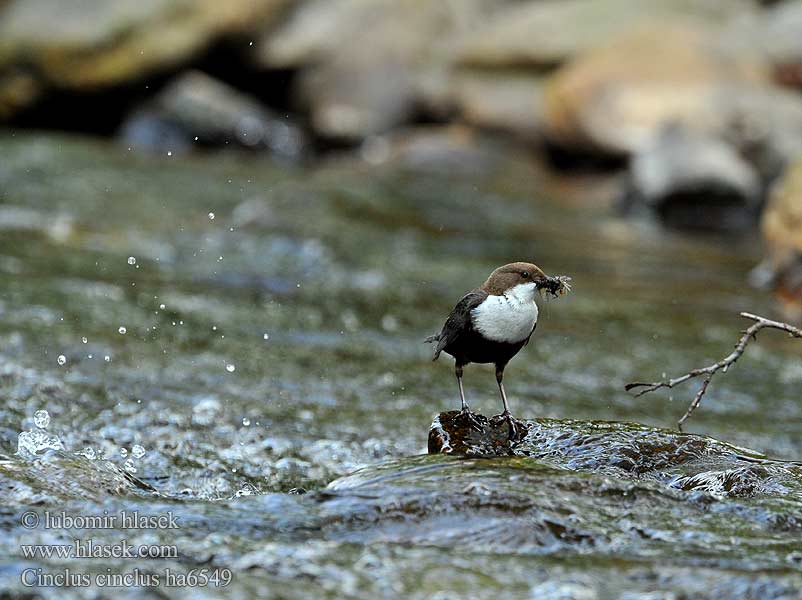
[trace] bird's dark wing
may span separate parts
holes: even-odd
[[[437,360],[442,351],[456,340],[472,326],[471,315],[471,311],[484,301],[488,297],[487,293],[478,289],[470,292],[463,297],[456,305],[447,319],[440,333],[426,340],[438,342],[434,352],[433,360]]]
[[[526,339],[524,343],[524,346],[528,345],[532,335],[536,329],[537,327],[537,321],[536,321],[529,335]]]

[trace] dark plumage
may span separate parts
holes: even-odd
[[[518,342],[499,342],[487,339],[475,328],[471,315],[472,311],[488,298],[488,293],[479,288],[467,294],[459,301],[447,319],[440,333],[426,338],[426,342],[438,342],[434,350],[433,361],[438,359],[442,350],[455,358],[457,364],[466,365],[470,363],[487,363],[506,364],[529,340],[536,327],[536,322],[527,337]]]

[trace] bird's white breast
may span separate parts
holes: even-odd
[[[474,327],[486,338],[499,342],[516,343],[525,340],[531,333],[537,321],[538,315],[538,309],[534,300],[535,288],[529,289],[530,284],[517,286],[503,295],[491,295],[471,312]]]

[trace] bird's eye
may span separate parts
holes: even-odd
[[[530,273],[527,271],[523,271],[521,274],[522,277],[524,278],[528,278],[530,277]]]

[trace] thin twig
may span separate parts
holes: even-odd
[[[693,378],[705,376],[698,392],[677,425],[680,432],[684,423],[699,405],[714,375],[720,371],[725,372],[740,358],[749,342],[756,338],[757,332],[764,328],[778,329],[787,332],[791,337],[802,338],[802,330],[786,323],[772,320],[743,311],[740,316],[755,322],[746,329],[731,353],[721,360],[711,365],[693,370],[679,377],[650,383],[642,382],[634,382],[626,385],[624,389],[628,391],[638,388],[644,388],[636,393],[635,398],[662,388],[672,388]]]

